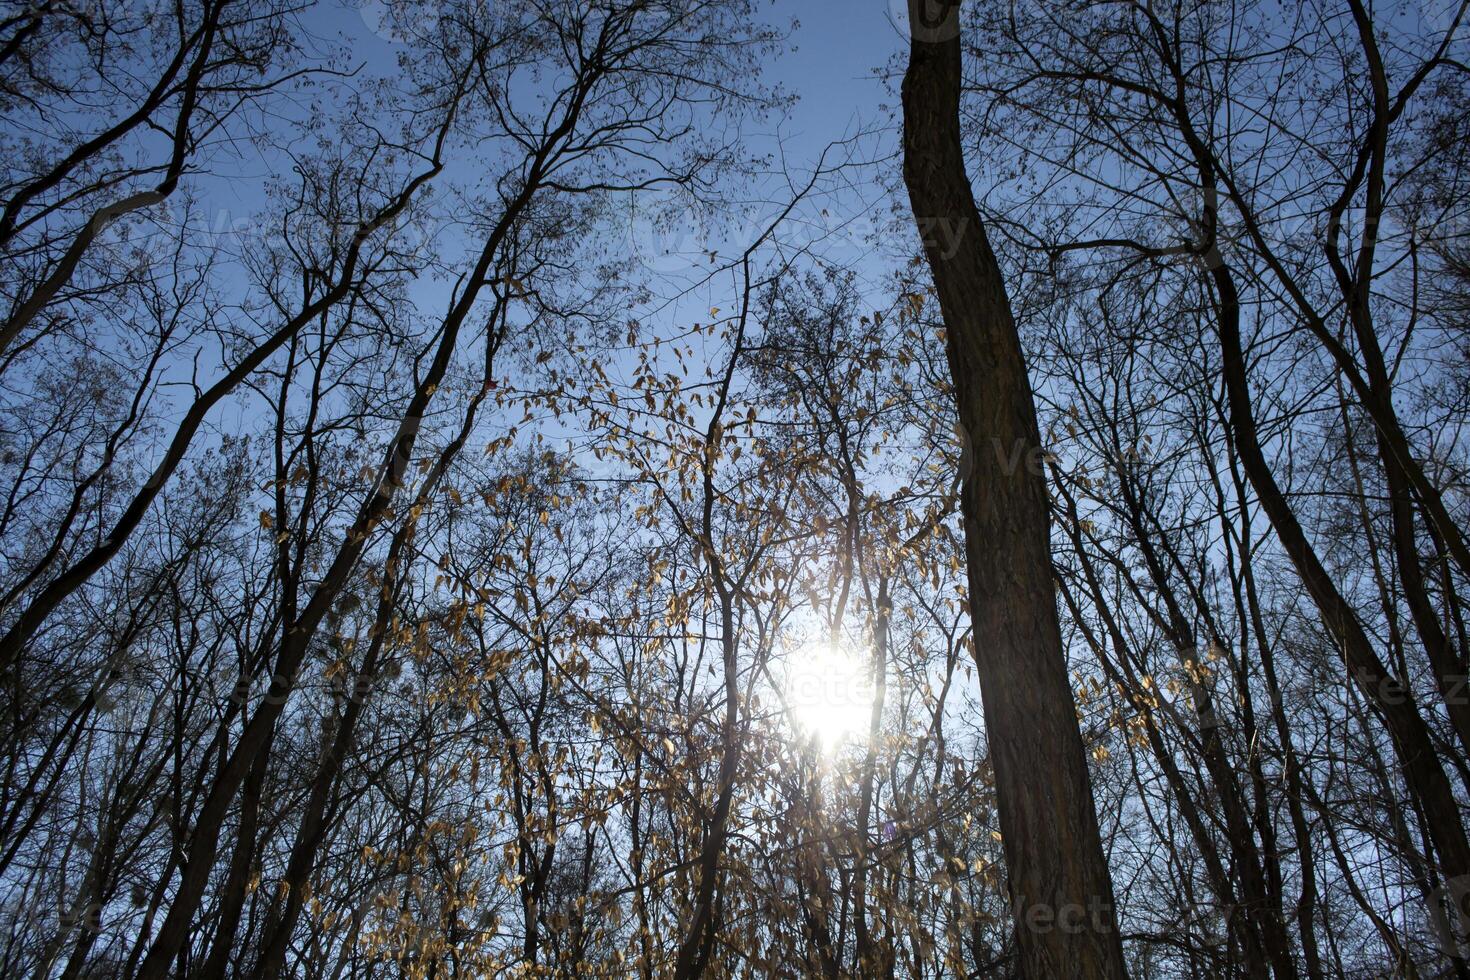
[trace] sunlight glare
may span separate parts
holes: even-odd
[[[820,643],[803,647],[789,655],[785,674],[785,698],[798,733],[817,742],[824,751],[830,751],[864,733],[869,725],[874,693],[869,666],[862,658],[834,644]]]

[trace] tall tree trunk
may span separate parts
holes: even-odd
[[[904,176],[946,325],[946,343],[960,423],[968,437],[970,466],[962,490],[970,605],[980,681],[1022,967],[1027,977],[1125,977],[1112,897],[1063,650],[1053,588],[1044,474],[1023,464],[1039,455],[1040,440],[1032,393],[1007,295],[965,172],[960,132],[961,51],[957,0],[910,0],[911,54],[902,89],[904,117]]]
[[[249,892],[250,871],[255,860],[261,803],[270,761],[272,744],[269,740],[265,747],[256,757],[243,786],[239,822],[235,835],[235,845],[220,900],[220,911],[212,945],[197,980],[224,980],[230,970],[236,935]]]
[[[1222,348],[1222,374],[1241,463],[1281,544],[1321,613],[1323,624],[1332,635],[1349,675],[1382,719],[1394,743],[1408,790],[1422,804],[1442,871],[1451,877],[1470,873],[1470,845],[1452,788],[1435,750],[1432,736],[1407,687],[1386,668],[1352,607],[1327,572],[1270,469],[1261,446],[1251,401],[1241,328],[1241,306],[1231,270],[1221,261],[1210,270],[1215,291]]]

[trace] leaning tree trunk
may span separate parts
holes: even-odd
[[[904,123],[904,176],[944,318],[947,349],[959,419],[968,442],[962,496],[975,655],[996,782],[1001,827],[1022,968],[1027,977],[1124,977],[1123,956],[1058,622],[1050,558],[1047,501],[1034,402],[1009,301],[966,176],[960,134],[961,55],[958,0],[909,0],[911,31],[910,59],[902,88]]]

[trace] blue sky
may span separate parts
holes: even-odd
[[[887,234],[894,201],[880,185],[896,181],[896,119],[885,107],[893,95],[879,74],[905,47],[895,20],[904,0],[777,0],[761,8],[767,21],[783,27],[795,23],[785,47],[773,58],[764,60],[762,82],[797,96],[789,111],[769,118],[770,131],[747,133],[750,145],[783,158],[782,164],[800,183],[830,144],[862,132],[870,134],[855,153],[880,164],[855,170],[812,196],[783,231],[785,241],[821,241],[819,251],[832,261],[857,272],[879,304],[892,251],[910,249],[911,242]],[[304,24],[325,45],[342,45],[352,66],[362,66],[368,75],[394,73],[399,56],[408,49],[396,36],[382,0],[320,0],[303,15]],[[263,207],[261,179],[290,168],[283,156],[239,160],[243,174],[197,174],[192,183],[213,227],[223,232],[238,222],[247,232],[233,241],[249,249],[251,216]],[[643,228],[630,228],[626,243],[608,242],[647,259],[664,281],[655,291],[674,300],[656,314],[670,325],[701,319],[711,307],[731,307],[729,276],[680,296],[681,290],[710,268],[676,255],[658,266],[659,249],[647,247]],[[736,256],[786,199],[786,181],[775,173],[740,188],[747,205],[724,216],[731,225],[723,239],[693,219],[673,232],[676,249],[695,254],[708,245],[727,259]],[[224,409],[226,431],[244,426],[244,405]],[[314,90],[306,88],[302,111],[310,105]],[[442,286],[425,282],[431,294]]]
[[[768,21],[783,27],[796,21],[787,46],[774,58],[764,61],[763,84],[780,86],[798,99],[788,112],[771,118],[772,132],[747,134],[752,145],[781,150],[786,165],[798,175],[808,172],[828,144],[864,131],[882,130],[881,137],[865,143],[865,156],[892,153],[896,148],[893,117],[884,107],[891,94],[877,73],[904,49],[894,19],[905,0],[775,0],[762,10]],[[386,13],[385,0],[320,0],[303,15],[304,26],[326,46],[340,45],[348,62],[370,74],[393,74],[395,61],[407,48],[398,40]],[[224,232],[233,223],[245,223],[262,205],[260,180],[287,165],[281,158],[239,162],[244,174],[196,174],[192,184],[201,193],[213,226]],[[826,223],[829,227],[854,214],[866,213],[878,200],[878,195],[863,193],[864,200],[824,201],[832,212]],[[872,170],[862,176],[871,180],[895,175]],[[753,213],[742,220],[758,225],[764,216]],[[758,200],[773,188],[751,188]],[[311,88],[307,88],[303,111],[310,104]]]
[[[879,106],[888,94],[873,72],[902,50],[899,35],[892,22],[888,0],[801,0],[777,4],[775,9],[793,14],[801,24],[793,37],[794,47],[772,65],[772,75],[802,97],[791,119],[792,130],[819,151],[826,142],[840,137],[860,120],[868,122],[876,120]]]

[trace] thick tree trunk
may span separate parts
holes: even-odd
[[[1061,640],[1052,578],[1045,478],[1037,465],[1040,441],[1033,398],[1009,302],[965,172],[959,125],[961,70],[958,2],[910,0],[911,48],[903,86],[905,179],[946,325],[948,353],[960,422],[970,443],[962,493],[970,602],[976,653],[1022,966],[1026,977],[1125,977],[1112,897]]]

